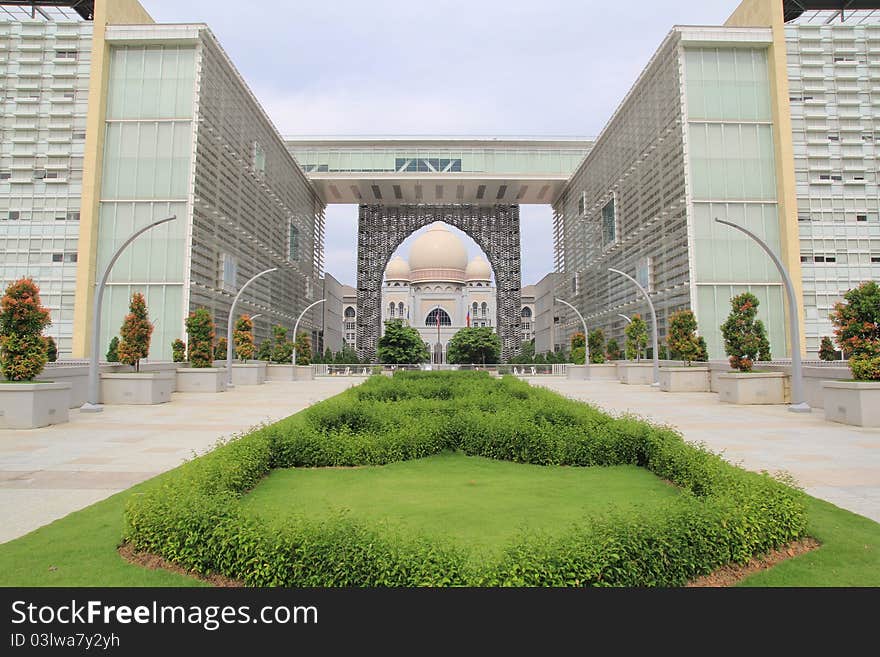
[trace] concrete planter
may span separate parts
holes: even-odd
[[[311,365],[305,366],[296,366],[294,376],[295,380],[314,380],[314,374],[313,369]]]
[[[759,372],[743,373],[727,372],[718,375],[718,392],[721,402],[746,405],[765,404],[782,404],[786,402],[786,380],[788,376],[781,372]]]
[[[571,380],[585,380],[589,378],[588,370],[586,365],[578,365],[570,364],[567,368],[567,378]]]
[[[294,381],[294,366],[290,364],[268,364],[266,371],[266,379],[269,381]]]
[[[634,384],[651,385],[653,382],[653,363],[647,362],[618,361],[616,365],[618,378],[621,383],[633,385]]]
[[[661,367],[659,371],[660,390],[667,392],[710,392],[710,370],[708,366],[692,366],[690,367]]]
[[[824,381],[824,407],[827,420],[862,427],[880,427],[880,381]]]
[[[124,373],[107,373],[101,374],[101,397],[102,403],[110,405],[149,405],[165,403],[171,400],[171,394],[174,390],[176,385],[176,376],[174,372],[128,372]]]
[[[601,364],[591,364],[587,366],[587,378],[594,380],[611,380],[618,381],[618,375],[616,363],[605,363]]]
[[[226,381],[227,371],[225,368],[191,368],[181,368],[176,370],[177,388],[177,392],[208,392],[213,393],[227,391]]]
[[[261,385],[266,381],[267,375],[267,367],[265,362],[255,362],[251,363],[237,363],[232,365],[232,381],[233,385]]]
[[[69,382],[43,383],[22,382],[24,383],[0,383],[0,429],[30,429],[68,422],[72,386]]]
[[[88,366],[53,366],[50,364],[41,374],[35,377],[35,381],[50,381],[58,383],[69,383],[71,386],[70,397],[70,408],[79,408],[86,402],[88,394]]]

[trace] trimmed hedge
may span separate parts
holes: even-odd
[[[358,387],[276,423],[251,432],[172,472],[162,486],[132,498],[127,505],[125,538],[138,550],[154,553],[199,573],[219,573],[254,586],[677,586],[730,562],[739,563],[804,536],[806,525],[803,494],[765,474],[752,473],[729,464],[703,448],[687,444],[677,432],[630,417],[614,418],[596,409],[510,377],[497,381],[484,373],[398,373],[392,378],[374,377]],[[581,466],[636,464],[679,486],[683,493],[659,513],[608,517],[559,535],[532,534],[521,537],[496,560],[475,562],[458,545],[386,536],[367,524],[343,517],[317,522],[300,518],[272,527],[242,510],[240,499],[274,468],[376,465],[428,456],[451,448],[472,455],[525,463]]]

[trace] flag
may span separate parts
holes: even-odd
[[[470,309],[468,309],[466,320],[466,326],[470,328],[471,322]]]

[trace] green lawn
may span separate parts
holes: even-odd
[[[244,508],[273,524],[295,514],[318,520],[344,511],[354,518],[380,523],[386,531],[425,535],[437,540],[449,539],[480,554],[497,553],[522,531],[562,532],[591,517],[598,517],[611,511],[648,513],[679,495],[677,490],[643,468],[628,466],[587,468],[527,465],[453,453],[447,453],[422,459],[372,467],[275,470],[244,498]]]

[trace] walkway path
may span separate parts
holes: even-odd
[[[101,414],[84,414],[72,409],[69,423],[35,430],[0,430],[0,543],[5,542],[174,467],[213,446],[217,440],[248,429],[262,422],[280,419],[361,382],[361,378],[328,377],[309,382],[273,382],[256,386],[239,386],[225,393],[175,393],[170,403],[153,406],[107,406]]]
[[[727,460],[752,470],[783,471],[790,473],[809,494],[880,522],[880,429],[864,429],[825,421],[823,411],[819,409],[810,414],[789,413],[786,406],[742,406],[720,403],[715,393],[664,393],[647,386],[622,384],[612,381],[572,381],[561,378],[531,378],[530,383],[543,386],[575,399],[586,401],[614,413],[631,412],[650,420],[677,427],[689,442],[703,442],[711,451],[722,452]]]

